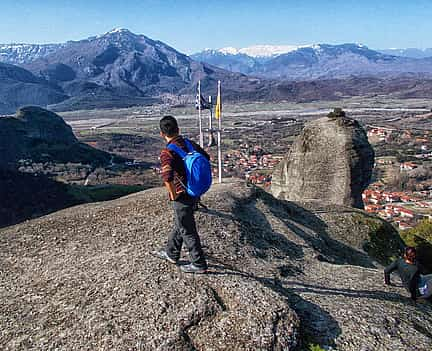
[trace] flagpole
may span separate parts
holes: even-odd
[[[201,109],[201,83],[199,79],[198,84],[198,107],[199,117],[198,115],[199,121],[199,142],[201,147],[205,146],[204,145],[203,134],[202,128]]]
[[[218,173],[219,183],[222,183],[222,158],[221,141],[222,121],[222,115],[221,113],[218,119],[218,130],[217,134],[218,142]],[[218,93],[220,104],[221,102],[221,83],[222,82],[218,81]]]
[[[212,98],[210,94],[209,98],[209,102],[208,100],[210,109],[209,124],[209,132],[212,133]]]

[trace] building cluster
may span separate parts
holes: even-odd
[[[413,145],[417,148],[419,152],[413,156],[418,159],[428,159],[432,158],[432,142],[431,135],[430,131],[419,132],[415,132],[408,130],[398,130],[389,128],[381,127],[368,126],[367,135],[372,142],[373,140],[377,141],[390,143],[393,140],[399,140],[407,142]]]
[[[224,175],[242,177],[254,184],[261,184],[267,186],[271,185],[271,174],[269,174],[269,170],[273,169],[281,160],[284,156],[276,156],[263,150],[261,146],[251,146],[248,144],[241,144],[239,150],[227,152],[224,156],[223,165],[223,171]]]
[[[375,138],[379,140],[380,141],[389,141],[394,131],[394,129],[385,128],[381,127],[369,127],[368,131],[367,132],[367,136],[370,138]]]
[[[370,213],[374,213],[382,218],[394,223],[402,230],[412,228],[421,218],[432,218],[432,191],[426,191],[418,192],[418,194],[411,194],[403,192],[393,192],[381,190],[382,185],[376,183],[363,192],[362,196],[366,211]]]
[[[271,187],[272,175],[268,175],[262,174],[256,173],[258,174],[250,174],[246,175],[246,179],[249,183],[253,184],[262,185],[265,187]]]

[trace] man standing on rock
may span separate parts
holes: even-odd
[[[187,181],[185,165],[182,159],[177,153],[170,150],[170,144],[175,145],[186,153],[188,152],[187,142],[191,144],[194,150],[205,156],[209,160],[210,156],[198,145],[192,141],[187,141],[179,134],[179,128],[176,119],[171,116],[165,116],[160,121],[160,135],[164,138],[167,143],[167,147],[162,150],[160,156],[162,176],[165,185],[167,189],[174,213],[174,227],[168,237],[166,248],[155,252],[156,256],[176,265],[179,260],[182,246],[184,241],[189,253],[191,263],[186,265],[181,265],[180,268],[183,272],[190,273],[205,273],[207,269],[207,263],[201,245],[200,238],[197,231],[194,216],[194,209],[197,199],[189,195],[184,188]]]

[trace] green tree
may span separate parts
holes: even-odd
[[[327,117],[332,118],[336,118],[345,117],[346,114],[345,113],[342,108],[335,108],[332,112],[328,113]]]
[[[417,253],[419,261],[424,265],[429,272],[432,272],[432,220],[428,219],[423,219],[418,225],[411,229],[401,232],[401,236],[405,243],[409,246],[413,246],[417,248]]]
[[[403,236],[406,236],[414,241],[412,242],[413,244],[418,243],[421,241],[426,241],[432,244],[432,220],[428,219],[423,219],[418,225],[411,229],[406,231],[407,232],[403,232]]]

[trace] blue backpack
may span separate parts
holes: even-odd
[[[177,146],[178,145],[170,144],[166,147],[181,157],[184,162],[186,172],[187,184],[182,184],[189,195],[193,197],[198,197],[205,193],[210,187],[212,183],[212,179],[211,166],[209,160],[203,155],[194,149],[192,144],[188,139],[184,139],[186,147],[188,151],[187,153]]]

